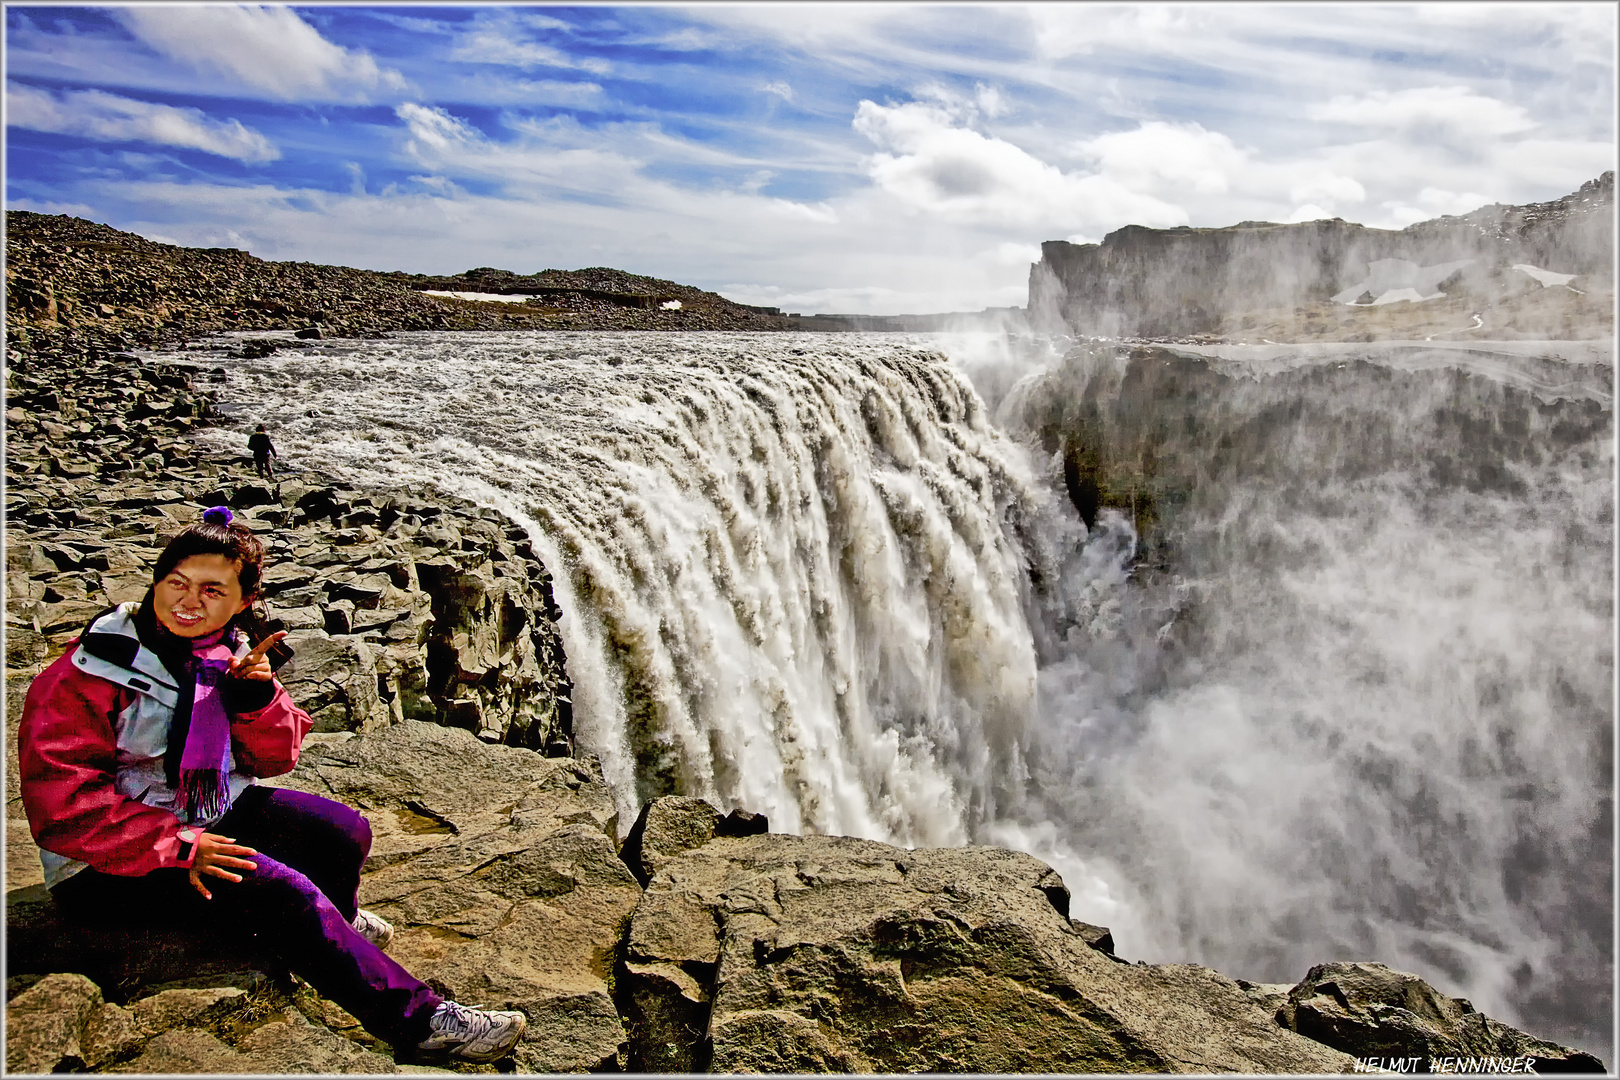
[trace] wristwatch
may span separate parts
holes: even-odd
[[[178,834],[181,844],[179,851],[179,861],[185,863],[190,861],[198,836],[194,830],[189,828],[181,830]]]

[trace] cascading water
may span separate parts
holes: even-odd
[[[1606,1056],[1610,997],[1612,359],[1530,346],[1468,352],[1339,346],[1288,351],[993,353],[968,336],[411,334],[235,363],[228,395],[241,411],[271,424],[284,456],[387,488],[432,485],[499,508],[527,528],[555,576],[581,742],[600,756],[627,813],[651,795],[677,790],[769,814],[774,829],[852,834],[916,846],[985,842],[1028,849],[1064,872],[1078,917],[1111,924],[1125,956],[1206,963],[1256,981],[1295,982],[1313,961],[1374,958],[1421,973],[1493,1014]],[[1069,503],[1079,481],[1096,495],[1090,529]]]
[[[993,431],[971,386],[939,358],[874,340],[708,335],[417,335],[372,345],[263,359],[232,393],[279,432],[284,454],[390,487],[429,483],[497,505],[525,524],[554,572],[581,742],[600,756],[630,821],[640,800],[674,791],[766,813],[776,829],[865,836],[918,846],[969,843],[978,824],[1021,804],[1018,762],[1035,692],[1036,664],[1025,616],[1020,556],[1008,524],[1026,518],[1040,499],[1020,448]]]

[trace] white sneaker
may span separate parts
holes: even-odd
[[[418,1050],[446,1052],[452,1057],[475,1063],[491,1063],[510,1053],[525,1031],[528,1021],[524,1013],[513,1011],[489,1011],[471,1008],[452,1001],[444,1001],[439,1005],[430,1019],[430,1037],[418,1044]]]
[[[379,915],[364,909],[359,909],[351,925],[359,934],[378,948],[386,951],[390,944],[394,935],[394,927]]]

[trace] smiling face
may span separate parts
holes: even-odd
[[[238,567],[235,561],[218,554],[198,554],[183,560],[165,577],[154,584],[154,612],[159,623],[173,634],[186,638],[198,638],[217,632],[249,605],[252,597],[244,597],[238,577]]]

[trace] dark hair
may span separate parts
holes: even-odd
[[[196,555],[220,555],[234,563],[244,599],[254,600],[259,590],[264,568],[265,550],[263,543],[246,525],[234,520],[234,516],[227,507],[214,507],[204,512],[202,521],[188,527],[170,540],[154,565],[153,586],[162,581],[182,562]],[[256,641],[265,635],[265,618],[251,604],[231,622]]]
[[[154,566],[153,585],[161,582],[183,561],[197,555],[221,555],[236,564],[238,579],[244,598],[256,595],[263,573],[265,550],[262,541],[224,507],[216,507],[205,511],[202,521],[189,527],[171,539]]]

